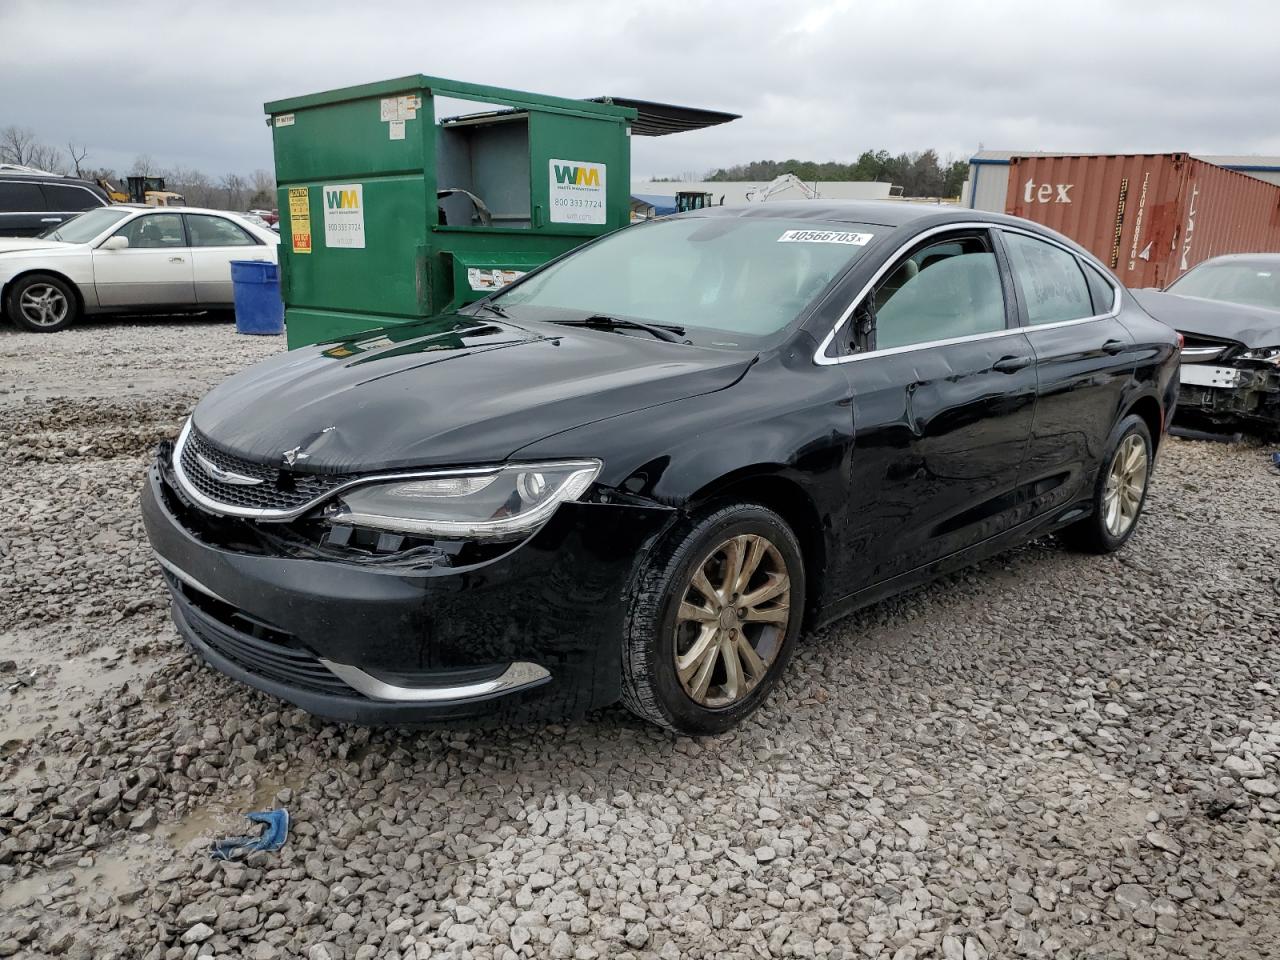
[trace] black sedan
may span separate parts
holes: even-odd
[[[1179,409],[1219,427],[1247,426],[1272,435],[1280,435],[1280,254],[1243,254],[1215,257],[1196,266],[1164,290],[1135,290],[1135,297],[1148,312],[1185,336],[1181,362]]]
[[[1014,218],[923,205],[815,202],[706,209],[627,228],[582,247],[463,311],[281,355],[233,376],[202,400],[174,444],[162,447],[143,494],[146,527],[169,584],[177,628],[205,660],[229,675],[327,718],[381,724],[575,714],[620,700],[640,716],[683,733],[721,732],[755,710],[778,680],[801,633],[871,602],[1049,531],[1088,551],[1115,551],[1133,534],[1177,389],[1177,334],[1149,317],[1090,254],[1053,232]]]

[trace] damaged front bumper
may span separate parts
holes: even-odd
[[[248,535],[253,522],[243,520],[247,534],[238,541],[186,500],[172,482],[163,454],[150,469],[142,499],[143,520],[172,595],[174,622],[184,638],[208,663],[234,678],[327,719],[373,725],[412,725],[452,720],[514,721],[575,715],[616,701],[620,695],[621,638],[632,577],[649,546],[674,519],[673,509],[611,502],[565,503],[539,532],[496,556],[461,565],[416,550],[399,563],[395,558],[343,559],[276,548],[277,538],[259,541]]]
[[[1197,414],[1219,423],[1239,422],[1280,430],[1280,368],[1273,363],[1242,361],[1236,364],[1184,363],[1180,369],[1179,412]]]

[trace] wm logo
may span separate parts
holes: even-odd
[[[330,190],[325,192],[327,208],[332,210],[355,209],[359,208],[358,193],[354,190]]]
[[[584,186],[600,186],[599,169],[595,167],[562,165],[556,163],[554,170],[557,184],[570,184]]]

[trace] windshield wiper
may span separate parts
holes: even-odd
[[[512,319],[510,315],[505,309],[498,305],[493,303],[483,303],[477,308],[481,310],[487,310],[499,317],[505,319]]]
[[[607,329],[635,329],[647,332],[656,338],[666,342],[677,343],[690,343],[685,338],[685,328],[676,325],[648,323],[634,320],[603,315],[593,315],[580,319],[556,320],[551,322],[564,325],[575,325]]]

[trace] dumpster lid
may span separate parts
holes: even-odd
[[[721,111],[676,105],[616,96],[591,97],[588,101],[636,109],[638,115],[631,125],[633,135],[646,136],[659,136],[705,128],[739,119],[742,115]]]
[[[594,97],[585,101],[635,109],[638,116],[630,123],[633,136],[659,136],[705,128],[739,119],[741,115],[720,111],[618,97]],[[507,108],[447,117],[440,120],[441,125],[455,126],[492,123],[527,116],[528,110],[521,108]]]

